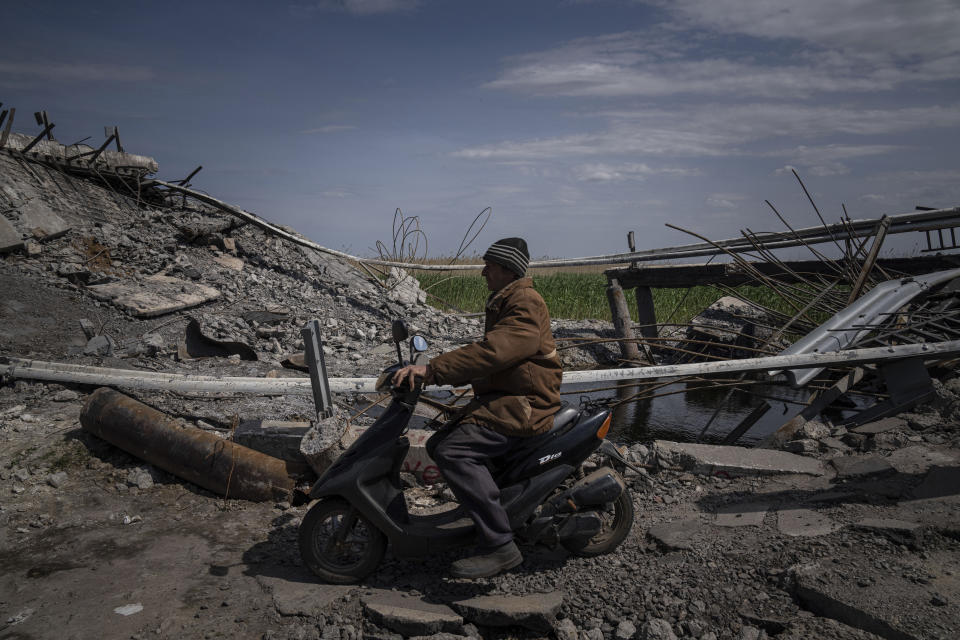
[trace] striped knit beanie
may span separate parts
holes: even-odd
[[[483,256],[483,260],[495,263],[504,267],[521,277],[525,275],[529,261],[529,254],[526,242],[521,238],[513,237],[499,240],[492,244]]]

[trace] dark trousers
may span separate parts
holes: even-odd
[[[500,501],[500,491],[485,463],[489,459],[502,455],[512,449],[522,438],[507,436],[473,423],[462,423],[455,427],[437,432],[426,443],[427,452],[434,461],[460,503],[474,521],[479,535],[479,548],[492,549],[512,541],[513,537],[507,515]]]

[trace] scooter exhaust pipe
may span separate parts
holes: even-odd
[[[548,532],[559,524],[559,528],[554,530],[555,539],[579,539],[588,540],[603,527],[598,515],[588,510],[614,502],[625,489],[625,484],[619,474],[609,467],[601,467],[585,477],[569,489],[553,497],[542,505],[524,532],[525,537],[536,540],[549,537]]]
[[[583,480],[583,484],[579,483],[571,489],[571,500],[577,508],[589,506],[597,506],[612,502],[621,494],[625,487],[624,483],[616,472],[608,468],[602,468],[592,473]]]
[[[586,507],[600,506],[614,501],[625,490],[625,485],[618,473],[607,467],[601,467],[590,474],[566,491],[554,497],[544,505],[541,515],[548,516],[574,512]]]

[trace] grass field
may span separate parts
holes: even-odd
[[[534,286],[544,298],[553,318],[610,320],[611,316],[606,294],[606,278],[600,270],[589,272],[567,272],[533,273]],[[432,295],[428,302],[443,309],[445,303],[466,312],[481,312],[488,293],[483,278],[478,274],[461,275],[433,272],[415,273],[422,288]],[[652,290],[658,323],[684,323],[722,296],[723,292],[711,286],[698,286],[687,289],[656,289]],[[784,306],[778,296],[765,287],[737,287],[739,295],[776,309]],[[636,322],[636,305],[634,292],[629,289],[626,293],[629,308]]]

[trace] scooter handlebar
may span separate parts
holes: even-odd
[[[395,374],[401,368],[397,365],[393,365],[381,373],[375,385],[376,390],[382,392],[389,392],[398,389],[409,392],[410,391],[407,379],[405,378],[399,387],[395,386],[392,381]],[[421,376],[414,376],[414,390],[421,390],[425,379]]]

